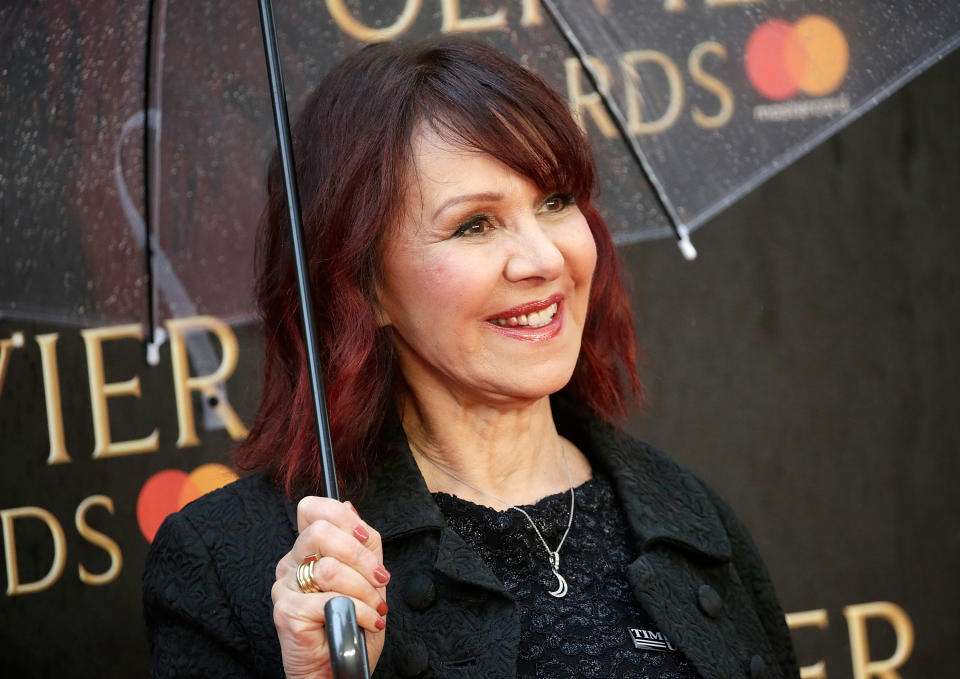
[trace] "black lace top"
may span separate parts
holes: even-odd
[[[559,583],[550,570],[546,551],[525,516],[514,510],[499,511],[443,493],[433,494],[449,525],[481,556],[516,600],[520,614],[521,634],[517,672],[518,679],[587,677],[591,678],[692,679],[700,677],[690,663],[659,633],[652,620],[634,599],[627,578],[627,567],[632,559],[627,548],[626,525],[608,480],[598,475],[575,489],[576,507],[572,526],[560,554],[560,571],[570,588],[563,599],[548,595]],[[536,523],[548,545],[554,549],[566,529],[570,504],[569,491],[544,498],[535,504],[523,506]]]

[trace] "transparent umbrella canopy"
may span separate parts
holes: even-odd
[[[600,89],[608,92],[606,112],[596,115],[595,125],[611,136],[613,127],[624,141],[642,155],[671,222],[685,232],[694,229],[872,107],[960,44],[960,4],[953,0],[851,2],[843,0],[776,0],[761,3],[749,0],[664,0],[657,12],[650,3],[544,0]],[[652,221],[625,227],[617,233],[621,243],[670,235],[662,224]]]
[[[209,313],[234,324],[255,319],[252,297],[254,231],[264,200],[264,164],[275,146],[256,2],[64,0],[56,3],[5,3],[0,10],[4,47],[0,55],[0,259],[0,317],[32,318],[75,324],[142,322],[149,337],[165,318]],[[599,203],[618,244],[675,236],[676,227],[691,232],[720,210],[884,98],[960,42],[960,5],[954,0],[843,2],[836,0],[666,0],[640,3],[624,0],[464,0],[288,1],[275,3],[278,37],[290,109],[295,112],[308,91],[338,59],[372,41],[461,33],[490,42],[540,74],[566,96],[589,137],[598,162]],[[649,176],[640,169],[637,152],[646,160]]]

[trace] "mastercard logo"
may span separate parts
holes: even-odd
[[[749,80],[758,93],[769,99],[779,101],[791,98],[799,92],[815,97],[825,96],[835,91],[843,82],[849,66],[849,48],[844,34],[834,22],[820,15],[808,15],[791,24],[782,20],[772,20],[758,26],[747,41],[745,49],[745,69]]]
[[[182,508],[190,502],[237,479],[236,473],[222,464],[209,463],[199,466],[188,474],[180,470],[170,469],[160,471],[151,476],[143,486],[138,496],[136,512],[140,530],[148,542],[152,542],[157,531],[166,517]]]

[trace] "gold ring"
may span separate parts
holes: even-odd
[[[297,572],[297,582],[302,593],[316,593],[322,591],[313,578],[313,564],[320,558],[318,553],[314,553],[306,556],[302,562],[298,565]]]

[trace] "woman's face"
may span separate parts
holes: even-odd
[[[400,226],[387,237],[379,293],[383,323],[393,326],[401,370],[414,392],[442,389],[462,403],[479,402],[499,404],[540,398],[560,390],[571,376],[579,354],[596,254],[595,243],[583,213],[562,190],[546,192],[490,155],[450,145],[428,129],[414,136],[411,181]]]

